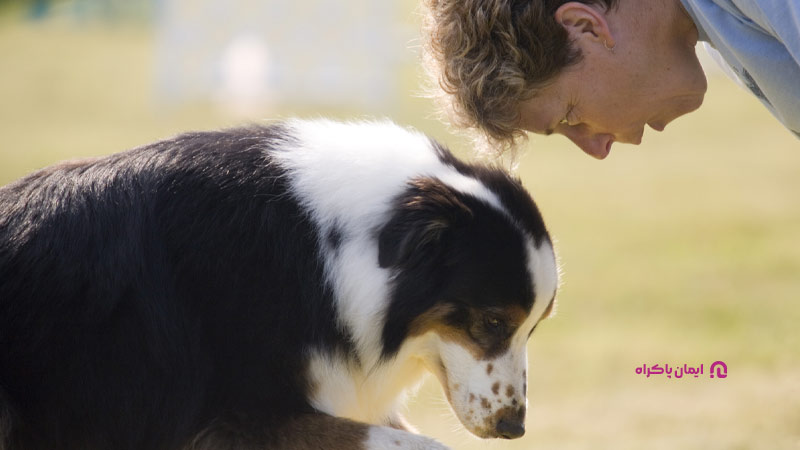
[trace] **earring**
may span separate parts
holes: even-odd
[[[604,40],[604,46],[605,48],[613,53],[616,47],[616,44],[615,44],[611,47],[609,47],[606,40]]]

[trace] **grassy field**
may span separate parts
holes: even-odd
[[[670,125],[665,133],[648,133],[641,147],[617,145],[607,161],[592,160],[558,137],[531,139],[518,171],[540,206],[557,243],[563,271],[557,316],[539,327],[530,344],[529,407],[526,437],[514,442],[480,442],[459,427],[433,379],[426,383],[409,406],[408,418],[423,431],[458,449],[800,449],[800,142],[784,129],[750,96],[726,79],[713,78],[704,108]],[[216,128],[262,118],[312,113],[308,109],[285,107],[246,120],[229,116],[209,104],[166,108],[153,97],[153,34],[143,27],[76,26],[65,19],[38,23],[21,22],[8,12],[0,20],[0,185],[58,160],[114,152],[190,129]],[[415,98],[417,70],[409,63],[400,101],[383,115],[425,131],[463,151],[465,140],[452,137],[431,115],[433,108],[426,100]],[[634,372],[642,364],[707,366],[720,359],[730,368],[726,379],[645,377]],[[361,112],[337,110],[320,113],[348,118]]]

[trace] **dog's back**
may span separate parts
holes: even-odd
[[[0,381],[0,386],[12,412],[8,448],[174,448],[211,420],[216,411],[256,409],[247,413],[254,420],[271,420],[252,393],[267,395],[275,411],[306,409],[300,357],[309,345],[347,347],[347,340],[332,324],[332,303],[321,279],[315,247],[316,237],[305,215],[286,190],[285,181],[270,162],[267,150],[285,138],[280,126],[194,134],[91,162],[66,164],[46,169],[0,190]],[[296,302],[277,301],[291,296]]]

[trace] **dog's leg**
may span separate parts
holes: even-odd
[[[429,438],[385,426],[370,425],[322,414],[306,414],[288,420],[276,429],[255,431],[249,426],[244,429],[229,422],[218,422],[197,436],[185,450],[384,450],[448,450],[446,447]]]
[[[282,429],[279,445],[275,445],[275,449],[300,450],[312,449],[351,450],[448,450],[445,446],[429,438],[386,426],[369,425],[323,414],[307,414],[293,420]]]
[[[357,449],[362,450],[447,450],[447,448],[432,439],[388,426],[369,425],[322,414],[315,414],[299,417],[286,427],[286,433],[283,437],[288,439],[284,441],[286,445],[277,448],[298,449],[315,449],[322,448],[334,450]],[[302,444],[296,448],[292,444]]]
[[[368,450],[448,450],[448,447],[441,444],[430,438],[405,431],[387,427],[377,426],[368,426],[367,438],[364,442],[363,449]]]

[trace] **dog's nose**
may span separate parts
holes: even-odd
[[[496,426],[496,431],[499,437],[506,439],[515,439],[523,436],[525,432],[524,421],[520,421],[515,419],[510,419],[504,418],[499,420]]]
[[[517,407],[516,408],[508,407],[498,412],[498,420],[495,426],[495,430],[498,437],[508,439],[515,439],[524,435],[525,431],[525,406]]]

